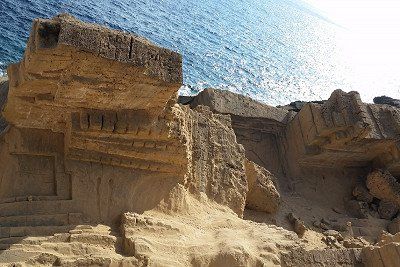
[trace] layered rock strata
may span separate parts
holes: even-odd
[[[395,106],[363,103],[356,92],[335,91],[327,101],[296,104],[294,108],[267,106],[244,96],[225,91],[206,89],[197,96],[176,98],[182,82],[181,55],[159,47],[140,37],[79,21],[68,15],[61,15],[51,19],[35,19],[24,57],[20,63],[9,65],[7,81],[0,81],[0,106],[3,111],[0,121],[0,250],[0,261],[11,266],[16,264],[74,266],[360,266],[390,266],[395,260],[397,236],[380,236],[382,230],[388,230],[394,234],[398,231],[398,196],[400,112]]]
[[[214,114],[206,110],[190,111],[174,105],[176,93],[180,86],[182,78],[180,55],[166,49],[160,48],[139,37],[80,22],[66,14],[50,20],[36,19],[34,23],[23,61],[8,68],[9,82],[8,100],[3,113],[7,121],[11,126],[5,136],[0,165],[3,178],[0,193],[1,199],[9,205],[18,205],[29,199],[28,206],[38,201],[49,203],[65,201],[70,205],[59,204],[63,212],[79,212],[90,221],[116,222],[123,211],[127,210],[139,212],[153,208],[159,204],[177,184],[184,184],[196,192],[204,192],[218,202],[228,205],[239,214],[243,212],[247,187],[244,169],[243,150],[235,141],[235,136],[230,127],[230,118]]]
[[[290,121],[294,113],[286,110],[266,105],[258,102],[250,98],[227,91],[221,91],[213,89],[205,89],[187,103],[193,108],[200,105],[207,106],[215,113],[222,114],[229,114],[231,118],[234,131],[238,142],[244,146],[245,152],[247,158],[260,166],[266,168],[274,174],[279,176],[284,173],[281,162],[285,160],[279,156],[282,155],[282,148],[280,144],[282,141],[282,133],[288,121]],[[270,157],[271,154],[277,155],[277,157]]]

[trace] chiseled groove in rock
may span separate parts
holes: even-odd
[[[89,151],[107,153],[116,157],[120,154],[122,157],[133,158],[152,161],[159,163],[165,163],[181,165],[185,163],[185,154],[182,150],[177,153],[173,153],[174,151],[163,149],[159,149],[147,147],[138,147],[121,145],[117,143],[111,143],[107,141],[102,141],[87,139],[72,139],[69,148],[70,150],[79,149]]]
[[[60,15],[52,20],[36,19],[34,23],[34,27],[38,32],[37,38],[38,38],[39,48],[54,48],[60,45],[65,45],[73,47],[78,50],[92,53],[105,58],[131,64],[137,67],[143,67],[149,75],[169,83],[182,83],[181,58],[179,54],[165,48],[158,47],[143,38],[123,32],[108,29],[92,24],[81,22],[68,15]]]
[[[342,178],[347,174],[343,166],[366,167],[379,157],[383,167],[398,159],[399,113],[397,109],[370,106],[361,102],[357,93],[334,92],[328,101],[303,107],[293,120],[293,113],[264,105],[233,93],[208,90],[193,99],[194,110],[174,104],[182,76],[180,56],[168,50],[159,48],[135,36],[83,23],[64,15],[51,20],[36,20],[23,62],[9,66],[10,89],[6,113],[11,125],[0,144],[0,176],[2,180],[0,191],[0,223],[9,225],[0,229],[1,237],[11,238],[28,234],[51,234],[53,230],[65,231],[85,217],[92,223],[118,224],[121,213],[128,211],[164,217],[170,215],[171,221],[165,224],[144,215],[127,215],[122,231],[124,244],[137,259],[149,264],[146,252],[155,253],[154,259],[177,248],[180,258],[188,257],[190,263],[201,265],[261,265],[263,256],[266,262],[291,266],[306,266],[325,265],[352,266],[360,263],[359,250],[321,250],[319,241],[300,245],[298,237],[275,226],[241,220],[227,209],[207,200],[204,196],[233,210],[239,217],[243,216],[245,204],[254,209],[269,212],[277,212],[281,198],[273,174],[255,164],[245,169],[246,152],[278,174],[285,173],[284,167],[297,167],[301,170],[290,174],[298,190],[308,200],[327,192],[341,193],[330,187],[332,180],[346,186],[350,183]],[[121,239],[108,233],[85,233],[79,228],[62,237],[54,236],[77,247],[83,245],[91,253],[92,245],[99,245],[114,253]],[[384,246],[372,252],[386,264],[395,253]],[[354,224],[354,235],[361,236],[378,228]],[[41,256],[58,264],[80,262],[75,259],[61,259],[48,254]],[[315,176],[323,177],[324,183],[318,183],[311,194],[301,192],[312,183]],[[99,259],[90,254],[87,265],[97,262],[111,264],[111,259]],[[215,251],[207,256],[208,240],[214,241]],[[199,243],[207,248],[194,256],[193,249]],[[288,201],[284,208],[299,208],[298,203]],[[315,165],[333,167],[325,170],[312,169]],[[290,253],[278,258],[279,252],[291,249]],[[178,236],[178,246],[170,241]],[[315,250],[304,250],[309,245],[314,246]],[[154,241],[145,239],[156,234]],[[363,168],[355,168],[358,176]],[[196,243],[204,235],[204,242]]]
[[[126,156],[119,154],[113,154],[109,152],[89,151],[85,149],[75,148],[71,148],[68,154],[68,158],[79,161],[94,162],[109,165],[124,167],[141,170],[155,172],[165,173],[169,173],[179,175],[181,170],[183,173],[185,170],[182,165],[160,162],[155,161],[154,159],[149,159],[151,160],[137,158],[130,155]]]

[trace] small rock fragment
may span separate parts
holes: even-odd
[[[344,240],[343,242],[343,246],[347,248],[362,248],[370,245],[364,238],[360,237],[355,237],[357,238],[349,238]]]
[[[279,193],[274,183],[276,179],[271,173],[264,168],[258,165],[251,161],[247,160],[245,162],[246,175],[247,177],[249,190],[247,194],[246,201],[246,206],[250,209],[259,211],[263,211],[269,213],[273,213],[277,211],[281,202]]]
[[[304,236],[305,231],[306,233],[307,227],[304,225],[306,224],[292,213],[289,213],[287,217],[289,221],[290,222],[291,222],[294,228],[294,232],[300,237]]]
[[[313,223],[313,227],[314,225],[317,229],[318,228],[325,230],[329,230],[329,226],[323,223],[318,221],[314,221]]]
[[[362,185],[356,185],[353,190],[352,193],[355,198],[359,201],[365,202],[367,203],[371,203],[373,200],[373,196],[371,195],[366,187]]]
[[[370,173],[367,178],[366,183],[367,187],[372,195],[377,198],[381,200],[388,201],[400,205],[400,183],[396,179],[390,172],[383,170],[378,169]]]
[[[391,202],[385,201],[381,201],[378,208],[378,212],[381,218],[384,219],[390,220],[397,214],[398,210],[399,210],[397,206]]]
[[[335,237],[338,241],[343,241],[343,237],[340,232],[339,232],[335,230],[327,230],[322,233],[326,236],[331,236]]]
[[[322,237],[322,241],[326,243],[329,247],[340,248],[341,246],[337,239],[333,236],[328,235],[323,238]]]

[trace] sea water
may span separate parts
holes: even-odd
[[[180,90],[180,94],[194,94],[205,88],[210,87],[228,90],[246,95],[266,103],[276,105],[296,100],[315,100],[326,99],[334,89],[341,88],[345,90],[360,90],[365,101],[370,101],[378,91],[369,82],[365,87],[354,74],[348,55],[344,52],[346,48],[341,41],[347,30],[322,16],[310,6],[299,0],[232,0],[228,1],[194,0],[136,0],[132,1],[124,0],[109,1],[103,0],[0,0],[0,71],[4,72],[7,64],[21,60],[33,19],[38,17],[49,18],[61,12],[67,12],[84,21],[93,22],[113,28],[142,35],[158,45],[177,51],[183,55],[184,86]],[[396,95],[399,91],[398,83],[392,81],[387,86],[389,91]],[[364,88],[354,88],[361,84]]]

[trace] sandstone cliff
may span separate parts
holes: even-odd
[[[82,22],[68,15],[60,15],[52,19],[35,19],[23,60],[8,67],[8,81],[0,81],[0,105],[3,111],[0,121],[0,263],[6,266],[315,266],[396,266],[400,249],[398,244],[400,195],[399,123],[400,109],[394,106],[362,103],[357,92],[334,91],[328,101],[307,103],[296,109],[272,107],[230,92],[208,89],[193,97],[177,98],[177,92],[182,82],[181,56],[173,51],[158,47],[141,37]]]

